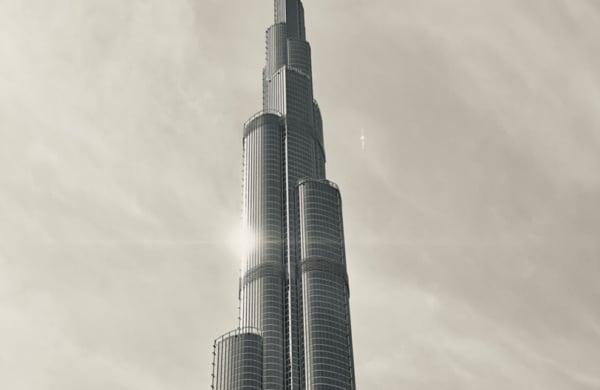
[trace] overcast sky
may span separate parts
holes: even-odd
[[[315,91],[324,115],[329,177],[341,185],[344,201],[358,385],[363,390],[553,390],[600,389],[600,2],[592,0],[305,0],[309,41],[313,45]],[[0,0],[0,388],[14,390],[193,390],[209,388],[212,340],[236,325],[239,257],[236,246],[241,206],[241,125],[260,105],[261,71],[264,59],[264,30],[272,21],[272,0]]]

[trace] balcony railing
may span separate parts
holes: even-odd
[[[244,128],[245,128],[253,121],[257,118],[263,115],[268,114],[277,115],[275,116],[283,117],[282,113],[276,110],[261,110],[250,117],[244,124]]]

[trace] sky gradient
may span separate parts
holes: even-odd
[[[313,48],[315,92],[323,113],[329,177],[340,185],[343,197],[358,385],[359,389],[464,390],[590,390],[600,388],[600,44],[600,3],[596,0],[305,0],[308,36]],[[264,31],[272,21],[272,1],[162,0],[0,0],[0,388],[14,390],[208,390],[213,339],[236,325],[240,238],[242,123],[260,108],[261,71],[264,60]]]

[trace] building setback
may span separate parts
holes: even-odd
[[[301,0],[275,0],[275,22],[266,32],[266,65],[263,70],[263,109],[245,123],[243,137],[243,226],[247,241],[239,287],[240,305],[239,329],[215,341],[212,388],[219,390],[319,390],[333,389],[352,390],[356,389],[353,356],[341,197],[338,187],[326,179],[322,120],[319,107],[313,97],[311,49],[305,34],[304,9]]]

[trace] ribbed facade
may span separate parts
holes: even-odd
[[[243,329],[231,332],[217,339],[214,344],[214,353],[212,383],[211,388],[215,390],[263,390],[263,341],[258,331],[253,329]]]
[[[300,262],[302,275],[304,334],[305,348],[304,352],[306,389],[354,389],[354,372],[349,305],[349,292],[344,243],[341,197],[337,186],[325,180],[308,179],[298,185],[300,232]]]
[[[256,115],[244,126],[243,223],[247,244],[240,285],[240,327],[255,327],[262,331],[264,339],[264,387],[270,389],[276,388],[284,380],[284,304],[283,300],[285,274],[282,260],[284,256],[284,212],[285,198],[281,190],[285,182],[283,152],[284,124],[281,115],[275,112],[261,112]]]
[[[303,7],[300,0],[275,0],[275,23],[266,31],[266,64],[263,70],[263,111],[256,114],[244,125],[243,144],[244,163],[243,190],[243,225],[247,242],[240,282],[240,328],[255,328],[261,331],[262,361],[260,372],[262,390],[296,390],[355,389],[355,382],[350,321],[348,280],[346,266],[340,192],[334,184],[326,180],[323,123],[320,110],[313,96],[311,48],[306,39]],[[215,383],[233,383],[220,379],[217,371]],[[239,387],[220,387],[217,389],[235,389]]]

